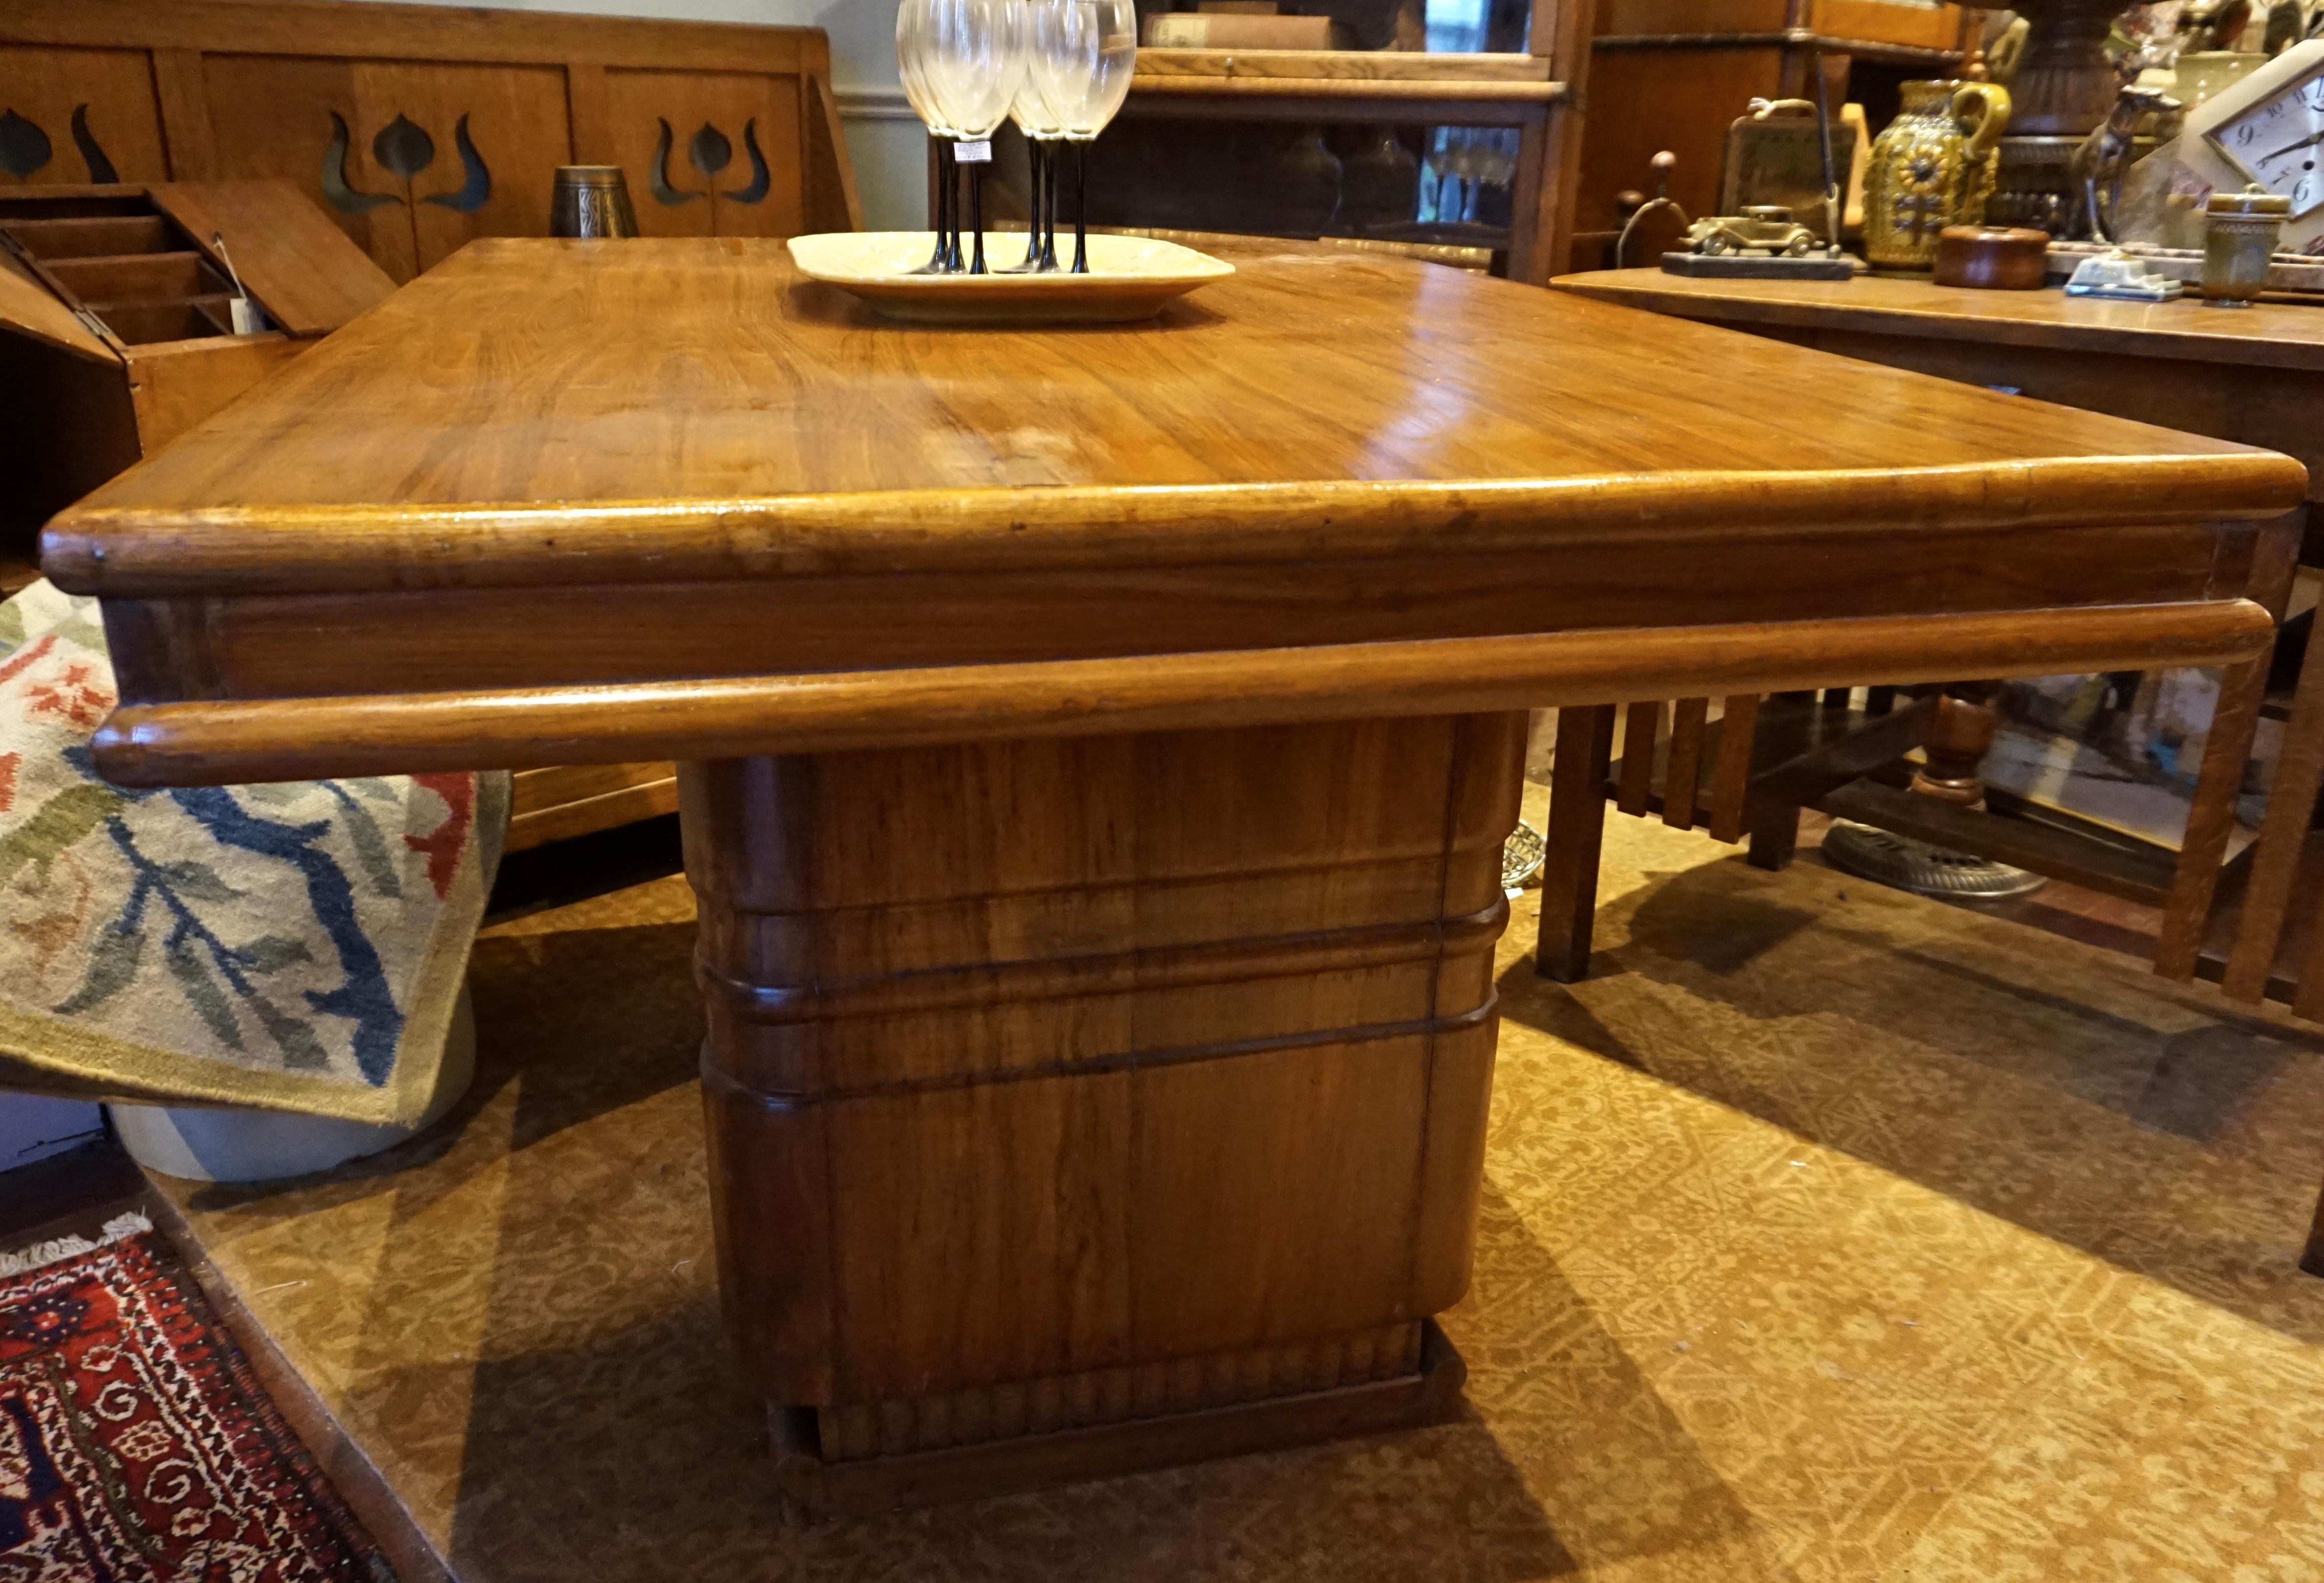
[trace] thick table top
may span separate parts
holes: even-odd
[[[62,587],[104,595],[124,704],[97,742],[106,773],[144,782],[725,754],[1493,708],[1857,680],[2032,673],[2236,657],[2265,642],[2266,616],[2244,602],[2260,528],[2301,499],[2305,472],[2285,458],[1465,273],[1368,255],[1239,254],[1239,271],[1141,325],[1010,331],[903,328],[796,273],[779,245],[740,239],[576,244],[480,241],[50,525],[45,566]]]
[[[1730,323],[1833,329],[2324,371],[2324,308],[2294,301],[2264,301],[2246,309],[2222,308],[2190,295],[2159,304],[2068,296],[2061,287],[2011,292],[1939,286],[1927,279],[1868,275],[1843,282],[1701,278],[1668,274],[1655,267],[1573,273],[1553,281],[1554,290],[1669,315]]]
[[[493,581],[568,580],[555,566],[586,552],[592,577],[636,557],[811,545],[882,569],[947,564],[993,532],[1028,559],[1055,551],[1141,559],[1150,534],[1190,528],[1186,513],[1286,508],[1304,552],[1314,503],[1268,486],[1322,485],[1351,533],[1350,513],[1397,509],[1422,540],[1443,526],[1440,485],[1543,484],[1536,515],[1574,510],[1728,513],[1738,490],[1793,514],[1853,509],[1898,469],[1950,467],[2019,477],[2022,465],[2084,462],[2044,476],[2054,504],[2119,505],[2192,483],[2225,510],[2267,498],[2284,465],[2224,444],[1623,312],[1461,272],[1361,256],[1259,256],[1147,325],[1001,332],[900,328],[797,274],[780,244],[744,240],[582,244],[492,239],[472,245],[215,419],[61,516],[47,539],[46,569],[75,590],[347,586],[401,580],[384,569],[424,553],[431,582],[460,581],[459,560],[491,559]],[[1214,486],[1225,495],[1147,501],[1130,515],[1109,492],[1152,486]],[[474,507],[545,503],[559,507],[553,547],[533,521],[475,515]],[[835,502],[803,497],[944,491],[942,501]],[[805,509],[721,516],[738,504],[788,501]],[[1231,532],[1247,542],[1278,526],[1241,514]],[[1102,492],[1057,500],[1058,486]]]

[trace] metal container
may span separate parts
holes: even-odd
[[[550,236],[567,238],[619,238],[638,236],[639,228],[622,169],[614,165],[570,165],[558,167],[555,171],[550,214]]]
[[[2214,192],[2207,202],[2204,254],[2200,281],[2204,300],[2223,306],[2247,307],[2263,293],[2282,228],[2291,212],[2290,200],[2253,183],[2239,193]]]

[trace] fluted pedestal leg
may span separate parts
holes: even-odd
[[[1462,1370],[1427,1320],[1465,1290],[1495,1037],[1492,952],[1508,912],[1499,884],[1500,843],[1517,820],[1526,717],[1508,714],[723,761],[682,769],[688,872],[701,901],[699,969],[710,1013],[703,1069],[724,1300],[738,1361],[772,1408],[779,1478],[807,1514],[888,1509],[1426,1421],[1451,1409]]]

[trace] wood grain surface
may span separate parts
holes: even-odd
[[[710,1015],[704,1058],[724,1308],[758,1389],[790,1407],[827,1408],[825,1454],[847,1458],[991,1439],[994,1413],[1036,1434],[1083,1419],[1141,1418],[1343,1384],[1342,1348],[1286,1371],[1322,1339],[1367,1335],[1381,1375],[1410,1374],[1414,1357],[1377,1358],[1379,1332],[1406,1328],[1455,1301],[1466,1287],[1491,1068],[1501,841],[1516,819],[1526,717],[1512,713],[715,761],[680,770],[688,875],[701,901],[697,969]]]
[[[119,356],[13,254],[0,253],[0,325],[92,362],[117,365]]]
[[[1561,275],[1553,283],[1560,291],[1665,314],[1733,322],[1915,335],[1973,342],[2324,370],[2324,311],[2289,301],[2262,301],[2244,310],[2227,310],[2192,296],[2154,304],[2070,297],[2059,289],[2006,292],[1940,286],[1927,280],[1863,276],[1846,282],[1745,281],[1674,276],[1654,267]]]
[[[890,490],[1360,482],[1406,498],[1413,483],[1583,479],[1615,499],[1682,476],[1735,504],[1719,472],[1797,475],[1803,488],[1830,488],[1829,475],[1965,465],[2001,479],[2011,463],[2109,458],[2124,488],[2180,477],[2181,458],[2218,458],[2236,449],[1643,318],[1562,295],[1371,255],[1259,257],[1148,323],[1108,329],[953,330],[892,328],[835,290],[801,281],[779,244],[747,239],[641,242],[633,247],[491,238],[470,246],[245,406],[120,480],[60,523],[63,549],[87,511],[141,512],[169,522],[188,507],[383,504],[398,507],[624,501],[640,529],[678,514],[667,504]],[[2285,463],[2209,461],[2221,510],[2282,511]],[[346,558],[375,557],[392,531],[356,539]],[[1814,400],[1780,400],[1781,392],[1812,378]]]
[[[150,190],[153,199],[217,264],[231,262],[249,293],[263,304],[279,327],[295,338],[323,337],[376,305],[394,290],[394,282],[356,248],[324,212],[286,180],[156,183]],[[215,235],[225,238],[224,256],[212,245]]]
[[[2282,458],[1670,323],[1452,272],[1366,256],[1244,257],[1238,273],[1146,325],[1108,330],[945,331],[891,328],[834,291],[800,282],[779,246],[730,239],[594,249],[577,243],[479,243],[307,359],[272,389],[60,517],[46,539],[50,574],[78,592],[428,587],[1010,564],[1274,559],[1550,542],[1581,526],[1635,537],[1696,523],[1855,532],[1929,523],[2204,519],[2279,512],[2300,470]]]
[[[1452,271],[1369,255],[1241,255],[1237,273],[1148,324],[1091,331],[899,329],[797,273],[771,244],[710,239],[622,246],[484,241],[304,356],[283,377],[58,518],[46,535],[46,568],[67,588],[106,595],[127,711],[102,746],[111,773],[232,777],[329,743],[410,764],[466,745],[507,764],[687,755],[679,719],[729,754],[785,717],[792,746],[827,742],[843,709],[914,742],[935,731],[1102,729],[1108,718],[1184,725],[1235,694],[1270,720],[1360,697],[1385,712],[1582,700],[1630,662],[1665,675],[1695,654],[1721,689],[1932,677],[1942,628],[1865,627],[1849,671],[1812,624],[1981,613],[2003,617],[1948,664],[2002,675],[2035,648],[2135,657],[2152,610],[2190,610],[2211,650],[2245,642],[2235,598],[2254,526],[2300,498],[2305,472],[2284,457],[2026,402]],[[1733,648],[1582,643],[1591,630],[1756,624]],[[2098,619],[2037,629],[2006,613],[2078,609]],[[1434,643],[1547,637],[1489,654]],[[2150,634],[2184,653],[2184,626]]]
[[[117,708],[96,736],[98,767],[119,784],[157,785],[294,779],[323,775],[724,755],[777,749],[802,753],[973,740],[1539,707],[1672,697],[1697,685],[1757,693],[1873,680],[1935,681],[1965,668],[2003,676],[2237,662],[2264,653],[2274,635],[2269,612],[2248,600],[2222,598],[2144,605],[1731,625],[1686,625],[1078,660],[449,692],[409,692],[391,670],[370,695],[132,703]],[[106,613],[116,653],[135,655],[123,685],[170,686],[171,664],[200,665],[184,646],[123,617],[117,602]]]

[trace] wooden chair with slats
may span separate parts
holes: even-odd
[[[2228,678],[2195,791],[2185,842],[2176,850],[2085,826],[2064,816],[2006,817],[1924,793],[1941,774],[1956,705],[1944,688],[1869,688],[1860,708],[1849,690],[1726,698],[1716,719],[1704,698],[1564,710],[1557,722],[1537,971],[1561,983],[1588,975],[1604,805],[1748,846],[1749,862],[1776,871],[1794,858],[1802,812],[1811,809],[2029,869],[2163,911],[2155,966],[2167,977],[2226,977],[2231,992],[2257,1000],[2267,968],[2294,884],[2277,866],[2255,871],[2253,855],[2282,850],[2324,879],[2324,842],[2301,843],[2324,768],[2324,697],[2310,706],[2312,745],[2287,754],[2284,772],[2299,782],[2271,807],[2271,831],[2235,863],[2223,866],[2266,668],[2255,664]],[[2219,946],[2203,950],[2207,918],[2215,940],[2235,927],[2212,917],[2214,894],[2252,914],[2239,958]],[[1988,788],[1995,809],[2023,816],[2024,802]],[[1925,747],[1932,761],[1918,776],[1905,755]],[[2299,912],[2301,952],[2310,949],[2308,912]],[[1618,711],[1622,721],[1622,756],[1611,757]],[[2324,1006],[2324,978],[2310,997]]]
[[[1563,710],[1558,719],[1536,970],[1568,984],[1588,975],[1605,806],[1686,829],[1702,824],[1715,840],[1748,843],[1748,861],[1775,870],[1791,862],[1803,807],[1838,808],[1892,829],[1934,818],[1925,831],[1940,838],[1957,827],[1926,811],[1934,801],[1873,778],[1920,742],[1942,703],[1935,689],[1904,699],[1894,689],[1870,688],[1863,708],[1849,708],[1849,693],[1728,698],[1715,720],[1704,698]],[[2324,1023],[2324,643],[2310,643],[2289,695],[2264,696],[2265,664],[2245,666],[2227,677],[2190,808],[2187,839],[2161,880],[2116,873],[2116,894],[2140,884],[2163,909],[2154,966],[2164,977],[2215,978],[2226,998],[2251,1004],[2277,999],[2303,1019]],[[2229,863],[2220,864],[2256,720],[2264,712],[2286,721],[2259,836]],[[2324,1195],[2319,1195],[2301,1265],[2324,1277]],[[1952,810],[1984,824],[1989,851],[2024,821]],[[2020,831],[2009,860],[2040,864],[2044,854]],[[1618,709],[1621,717],[1622,758],[1612,761]],[[2087,884],[2094,876],[2088,862],[2070,877]]]
[[[2317,829],[2319,792],[2324,791],[2324,644],[2311,636],[2291,692],[2268,698],[2262,709],[2285,724],[2258,837],[2221,877],[2217,905],[2207,921],[2199,971],[2218,978],[2226,998],[2252,1004],[2273,999],[2289,1005],[2296,1017],[2324,1023],[2324,829]],[[2324,1277],[2324,1196],[2319,1196],[2301,1264],[2309,1273]]]

